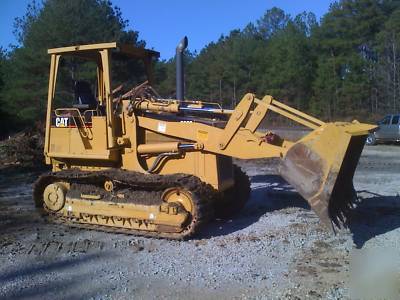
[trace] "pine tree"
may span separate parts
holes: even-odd
[[[24,17],[16,19],[14,31],[18,38],[20,46],[13,49],[9,55],[5,68],[7,76],[4,80],[3,100],[8,113],[14,116],[16,120],[24,124],[28,124],[43,117],[46,102],[49,60],[46,49],[50,48],[83,44],[119,41],[144,46],[144,42],[138,40],[138,33],[134,31],[126,31],[128,22],[122,18],[120,10],[112,6],[111,2],[102,0],[73,0],[69,1],[57,0],[46,0],[41,6],[34,1],[28,6]],[[74,75],[66,76],[60,75],[59,82],[61,86],[58,92],[62,93],[71,88],[71,83]],[[68,60],[64,61],[70,74],[74,72],[79,61]],[[92,70],[93,66],[82,67],[83,76]]]

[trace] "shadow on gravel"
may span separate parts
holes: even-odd
[[[361,198],[361,202],[357,206],[357,207],[350,212],[348,220],[348,226],[353,235],[353,241],[357,248],[362,248],[367,241],[379,235],[387,233],[400,227],[400,196],[384,196],[368,192],[373,197]],[[365,192],[367,191],[360,191],[358,193]]]
[[[7,237],[16,233],[23,233],[25,228],[31,228],[37,224],[42,222],[39,213],[35,210],[32,198],[31,184],[43,173],[47,171],[47,169],[43,167],[37,168],[31,168],[13,165],[13,166],[0,167],[0,242]]]
[[[19,183],[33,183],[37,178],[41,174],[45,172],[50,171],[50,168],[45,166],[35,167],[27,167],[20,165],[8,165],[10,166],[0,167],[0,190],[8,187],[10,184],[15,185]]]
[[[1,271],[0,276],[0,299],[39,299],[88,299],[96,295],[106,292],[110,287],[104,285],[104,281],[101,285],[92,279],[99,275],[90,271],[92,267],[100,264],[106,254],[100,255],[92,255],[88,254],[72,258],[68,258],[60,260],[47,262],[42,262],[12,271]]]
[[[308,203],[282,178],[277,175],[257,175],[250,177],[252,188],[250,199],[245,208],[238,214],[227,220],[217,220],[210,223],[207,226],[197,237],[198,239],[209,238],[216,236],[223,236],[238,231],[247,227],[256,222],[266,213],[294,207],[310,210]]]

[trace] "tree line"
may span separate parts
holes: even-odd
[[[343,0],[332,3],[328,12],[318,21],[313,13],[305,12],[293,17],[277,7],[268,10],[256,20],[243,28],[236,29],[205,46],[199,53],[186,51],[186,98],[216,101],[227,107],[235,106],[246,92],[253,92],[260,96],[271,94],[277,99],[325,120],[350,119],[358,118],[364,121],[373,121],[387,113],[400,111],[400,1],[378,0]],[[146,42],[141,40],[137,31],[128,29],[128,21],[123,18],[120,9],[107,0],[48,0],[40,3],[33,1],[28,5],[25,15],[15,20],[14,31],[20,45],[7,50],[0,49],[0,123],[2,132],[29,125],[34,121],[43,119],[46,101],[49,60],[46,50],[50,48],[78,44],[118,41],[144,47]],[[173,59],[158,61],[155,66],[156,88],[163,97],[175,96],[175,63]],[[66,62],[69,71],[64,74],[64,86],[70,85],[77,62]],[[120,65],[114,69],[121,81],[128,75]]]
[[[188,53],[186,86],[187,97],[219,101],[225,105],[234,105],[245,92],[254,92],[260,96],[269,94],[289,104],[327,120],[359,118],[363,120],[372,121],[386,113],[400,111],[400,1],[342,0],[332,4],[328,12],[318,21],[313,13],[305,12],[293,17],[278,8],[269,9],[259,19],[242,29],[232,30],[229,35],[223,36],[216,42],[212,42],[198,53]],[[164,93],[173,90],[174,68],[174,60],[158,65],[162,80],[159,87]]]

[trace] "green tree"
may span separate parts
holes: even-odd
[[[48,0],[39,5],[34,0],[28,6],[24,17],[16,19],[14,31],[18,38],[20,45],[12,50],[6,66],[8,76],[4,83],[3,98],[7,111],[22,123],[29,123],[40,118],[44,114],[46,101],[49,61],[46,49],[70,45],[118,41],[144,46],[144,42],[138,40],[138,33],[134,31],[126,31],[128,22],[122,18],[119,8],[113,7],[111,1],[97,0],[73,0],[69,1],[57,0]],[[67,60],[63,63],[66,64],[71,74],[79,62],[72,60]],[[59,78],[60,85],[71,86],[71,75]],[[91,67],[87,66],[82,72],[89,72]]]
[[[176,62],[175,58],[172,58],[167,61],[165,60],[156,62],[154,71],[155,73],[155,87],[160,95],[166,98],[172,98],[176,97]],[[196,55],[185,49],[184,55],[185,75],[185,86],[186,94],[188,89],[187,85],[189,84],[187,78],[188,74],[188,70]]]
[[[265,50],[263,57],[259,59],[260,64],[260,68],[258,72],[260,75],[259,89],[262,94],[268,93],[279,99],[286,101],[300,109],[306,109],[311,95],[311,85],[314,78],[315,66],[315,59],[310,38],[308,37],[311,24],[304,20],[303,21],[299,15],[295,22],[291,20],[287,23],[286,27],[271,37]]]
[[[6,62],[6,55],[5,51],[1,46],[0,49],[0,93],[2,89],[4,84],[4,72],[3,67],[4,69],[4,65]],[[2,108],[3,107],[0,107],[0,111]],[[1,92],[0,94],[1,96]]]
[[[256,92],[257,87],[256,82],[257,76],[256,71],[258,62],[253,55],[265,44],[265,42],[239,30],[233,30],[228,37],[222,36],[217,43],[211,43],[204,48],[194,60],[188,71],[188,96],[200,99],[211,100],[217,101],[227,106],[234,104],[240,100],[244,93],[249,92]]]
[[[377,39],[378,42],[376,48],[377,53],[376,76],[376,81],[377,91],[382,99],[380,102],[372,103],[372,107],[376,110],[379,108],[386,110],[397,111],[400,106],[400,9],[396,9],[391,15],[385,23],[382,31],[378,34]]]
[[[385,18],[384,4],[380,1],[368,0],[343,0],[332,4],[329,12],[323,17],[320,27],[313,34],[314,46],[319,53],[317,75],[314,84],[314,91],[313,108],[318,111],[323,112],[328,119],[334,119],[337,115],[353,114],[369,108],[368,100],[370,99],[371,87],[371,77],[369,73],[376,33],[379,32],[382,22]]]
[[[5,73],[5,70],[4,70],[6,62],[6,53],[4,49],[0,47],[0,138],[5,134],[8,132],[8,121],[9,123],[8,115],[5,109],[5,105],[4,101],[3,92]]]
[[[271,9],[267,10],[261,18],[257,20],[257,29],[258,31],[264,39],[268,39],[272,37],[276,33],[285,28],[291,17],[285,13],[282,9],[275,7]]]

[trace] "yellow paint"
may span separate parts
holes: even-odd
[[[52,164],[54,170],[73,167],[94,171],[112,167],[139,172],[146,173],[156,160],[158,155],[165,153],[175,153],[158,166],[156,173],[161,174],[185,173],[197,176],[204,182],[211,184],[217,191],[223,191],[233,185],[232,163],[224,160],[225,156],[243,159],[270,158],[275,157],[284,159],[292,147],[302,143],[322,158],[324,181],[332,170],[339,170],[343,162],[343,158],[352,136],[366,136],[375,126],[358,122],[348,123],[341,122],[327,123],[284,104],[267,95],[260,100],[253,94],[246,94],[233,112],[215,105],[214,113],[224,114],[229,118],[224,126],[213,126],[199,119],[190,122],[164,118],[178,113],[181,103],[177,100],[133,99],[118,99],[121,104],[119,110],[115,109],[111,76],[111,53],[114,51],[143,60],[150,78],[151,57],[158,56],[157,52],[114,43],[92,44],[49,49],[50,69],[46,124],[45,149],[46,162]],[[58,68],[60,57],[67,55],[76,55],[94,61],[97,65],[98,101],[106,108],[103,116],[100,110],[92,118],[91,127],[86,125],[83,119],[84,113],[75,108],[65,108],[54,111],[53,105]],[[257,132],[260,122],[272,111],[313,130],[298,142],[283,140],[279,145],[267,143],[263,135]],[[143,218],[149,209],[154,213],[160,208],[129,206],[117,208],[118,216],[122,218]],[[83,124],[71,128],[51,127],[51,117],[53,113],[60,115],[67,110],[73,113],[74,125]],[[82,222],[95,223],[111,226],[108,221],[95,221],[90,217],[91,209],[87,202],[75,200],[68,202],[78,209]],[[186,215],[172,216],[157,211],[161,225],[181,224]],[[95,203],[98,215],[116,216],[107,203]],[[191,143],[196,145],[193,150],[185,151],[177,150],[180,143]],[[185,100],[193,108],[202,108],[206,102]],[[146,230],[155,230],[156,221],[149,222]],[[150,111],[154,114],[151,118],[146,113]],[[173,200],[178,196],[171,195]],[[298,178],[299,182],[304,179]]]

